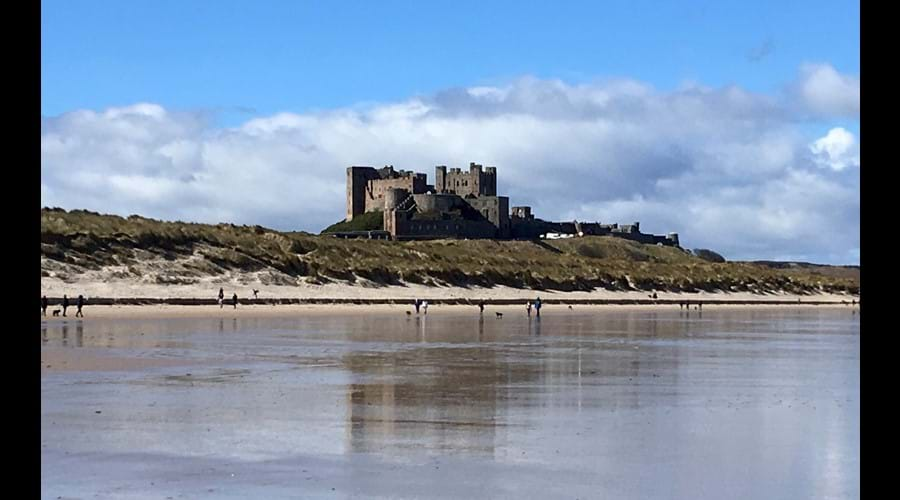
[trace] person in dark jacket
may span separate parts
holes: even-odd
[[[42,316],[46,316],[46,310],[48,306],[48,300],[45,294],[41,298],[41,314]]]
[[[83,318],[82,308],[84,304],[84,298],[82,294],[77,297],[76,304],[77,309],[75,317],[81,317]]]
[[[232,300],[234,309],[236,309],[236,307],[238,303],[238,297],[236,293],[233,294]]]
[[[63,309],[63,314],[62,314],[65,318],[66,314],[66,308],[70,306],[68,297],[64,294],[62,305]]]
[[[540,317],[541,301],[540,297],[537,297],[534,303],[535,313],[536,311],[536,317]]]
[[[220,306],[220,310],[224,305],[224,292],[223,288],[220,288],[218,295],[218,302]]]

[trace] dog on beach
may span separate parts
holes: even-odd
[[[60,315],[61,311],[60,309],[56,309],[52,311],[52,316],[56,317]]]
[[[499,312],[495,312],[496,316],[498,319],[502,318],[503,314]]]
[[[411,316],[411,312],[410,311],[406,311],[406,315],[409,316]]]

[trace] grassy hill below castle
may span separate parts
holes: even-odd
[[[322,234],[338,232],[384,230],[383,211],[377,211],[367,212],[356,216],[350,221],[344,220],[329,226],[322,231]]]
[[[399,242],[368,240],[348,240],[297,232],[281,232],[258,226],[215,225],[159,221],[136,216],[125,218],[79,210],[41,209],[41,275],[73,283],[86,273],[101,273],[104,279],[166,284],[192,284],[206,277],[233,273],[251,273],[263,284],[288,285],[306,283],[344,282],[369,286],[415,283],[428,285],[479,286],[504,285],[519,288],[558,290],[646,290],[693,292],[704,291],[815,293],[859,293],[859,268],[764,262],[710,262],[677,248],[645,245],[622,239],[603,236],[547,241],[446,240]]]

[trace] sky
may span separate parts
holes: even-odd
[[[428,2],[46,1],[42,1],[41,110],[41,205],[174,220],[259,224],[276,229],[317,231],[344,217],[346,169],[349,165],[393,166],[434,175],[434,165],[465,167],[471,162],[498,167],[499,194],[511,196],[510,205],[531,205],[541,219],[640,223],[644,232],[679,232],[684,247],[713,249],[734,260],[773,259],[854,265],[859,263],[859,4],[854,2],[579,2]]]

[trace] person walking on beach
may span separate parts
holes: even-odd
[[[69,300],[66,294],[64,294],[62,305],[63,309],[63,317],[67,316],[66,315],[66,310],[68,306],[69,308]]]
[[[224,292],[223,288],[220,288],[218,295],[218,304],[220,305],[220,309],[223,308],[224,294]]]
[[[478,305],[480,310],[480,314],[483,314],[484,308],[484,302],[482,301],[480,301]]]
[[[48,306],[48,300],[45,294],[41,298],[41,314],[42,316],[46,316],[46,310]]]
[[[538,297],[537,297],[534,304],[535,309],[536,313],[536,317],[540,317],[541,301],[542,300]]]
[[[234,293],[232,299],[234,309],[236,309],[236,307],[238,303],[238,297],[236,293]]]
[[[77,309],[75,317],[81,317],[83,318],[82,308],[84,304],[84,298],[82,294],[77,297],[76,304]]]
[[[417,297],[414,301],[414,305],[416,312],[416,314],[419,314],[420,311],[420,307],[421,303],[419,299]]]
[[[253,289],[254,300],[258,299],[258,294],[259,290],[257,289]]]
[[[530,318],[531,316],[532,305],[530,301],[526,301],[526,309],[528,317]]]
[[[423,311],[424,315],[427,315],[428,303],[428,301],[427,300],[422,302]]]

